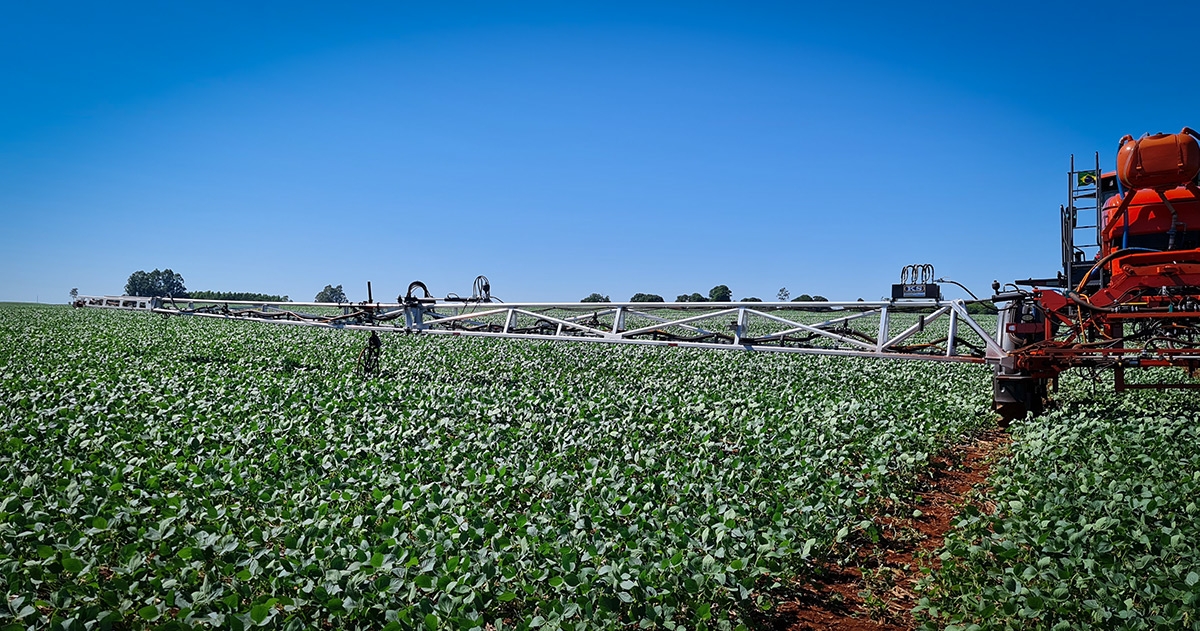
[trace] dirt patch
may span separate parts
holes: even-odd
[[[767,628],[791,631],[826,629],[853,631],[910,629],[916,626],[910,611],[918,602],[913,590],[924,568],[939,567],[940,561],[930,553],[940,547],[969,491],[985,483],[992,465],[1011,440],[1005,431],[989,431],[978,435],[969,442],[951,449],[932,459],[931,467],[922,479],[921,501],[914,507],[921,512],[916,518],[881,520],[883,535],[878,543],[862,545],[857,552],[857,567],[830,565],[822,566],[820,575],[808,584],[795,586],[763,623]]]

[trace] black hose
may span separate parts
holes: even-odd
[[[949,279],[943,278],[939,278],[934,282],[939,282],[950,283],[955,285],[967,292],[974,300],[979,301],[979,298],[964,285],[956,281]]]
[[[472,300],[483,302],[491,302],[490,288],[491,288],[489,279],[486,276],[480,275],[475,278],[473,283],[472,294]]]
[[[405,297],[404,302],[411,302],[414,300],[413,293],[414,289],[420,289],[424,294],[424,298],[428,299],[432,297],[426,285],[420,281],[413,281],[408,287]]]

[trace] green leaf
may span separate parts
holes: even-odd
[[[427,614],[424,618],[424,623],[426,627],[429,631],[434,631],[437,629],[439,621],[438,617],[434,614],[430,613],[432,614]]]
[[[149,621],[157,619],[160,614],[158,608],[152,605],[148,605],[138,609],[138,615],[142,618]]]
[[[75,574],[82,572],[84,565],[81,561],[73,557],[68,556],[64,556],[62,560],[62,564],[65,571]]]
[[[251,620],[257,625],[263,625],[271,614],[271,608],[264,604],[253,606],[250,613]]]
[[[508,591],[501,594],[497,597],[499,601],[504,602],[508,602],[513,600],[516,598],[516,594],[512,591]]]

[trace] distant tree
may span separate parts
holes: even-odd
[[[160,272],[156,281],[160,287],[161,295],[177,297],[187,297],[188,293],[184,283],[183,277],[169,269],[165,269]]]
[[[327,285],[314,297],[315,302],[345,303],[349,301],[343,290],[342,284],[337,286]]]
[[[131,273],[124,288],[125,295],[149,295],[153,290],[152,284],[149,273],[141,270]]]
[[[227,292],[202,290],[189,292],[190,297],[194,299],[209,300],[248,301],[275,302],[289,302],[290,298],[286,295],[276,295],[248,292]]]
[[[151,272],[137,271],[130,275],[124,290],[125,295],[145,297],[188,297],[183,277],[169,269],[161,270],[156,269]]]
[[[786,287],[781,287],[777,293],[777,301],[782,302],[787,302],[790,298],[790,293]]]
[[[586,303],[605,303],[610,302],[610,298],[606,295],[602,295],[594,292],[580,301]]]
[[[715,302],[728,302],[732,301],[732,292],[727,286],[722,284],[712,288],[709,293],[709,300]]]
[[[706,302],[709,300],[698,292],[693,292],[695,293],[690,294],[688,298],[687,302]]]
[[[966,306],[968,313],[975,314],[995,314],[999,312],[994,305],[985,303],[971,303]]]
[[[636,293],[630,298],[630,302],[665,302],[663,297],[657,294],[643,293]]]
[[[690,295],[686,294],[681,294],[676,297],[675,301],[680,303],[685,302],[690,302]]]
[[[78,288],[72,288],[69,293],[72,305],[74,304],[78,298],[79,293]]]
[[[745,297],[740,300],[742,302],[763,302],[760,298],[754,297]]]
[[[794,302],[809,302],[813,301],[813,297],[807,294],[802,294],[791,300]]]

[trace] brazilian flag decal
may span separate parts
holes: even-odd
[[[1077,186],[1096,186],[1098,179],[1098,175],[1096,171],[1082,171],[1077,173]]]

